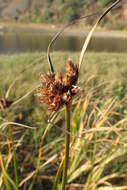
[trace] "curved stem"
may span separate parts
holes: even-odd
[[[70,26],[74,24],[82,19],[83,19],[94,16],[98,14],[98,12],[91,14],[82,16],[78,18],[73,20],[62,28],[62,29],[55,34],[51,40],[48,46],[47,51],[47,58],[51,74],[54,74],[54,69],[51,58],[50,53],[50,49],[57,39],[64,31],[66,29]]]
[[[69,153],[70,137],[70,107],[71,106],[67,105],[65,107],[65,152],[64,167],[63,171],[62,184],[62,188],[60,189],[65,190],[65,188],[67,180],[67,174],[69,159]]]
[[[60,175],[62,171],[64,160],[64,156],[61,162],[57,171],[57,172],[53,186],[52,190],[57,190],[58,182],[59,184]]]

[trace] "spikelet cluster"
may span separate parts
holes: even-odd
[[[78,80],[78,67],[71,62],[73,61],[67,61],[66,66],[66,71],[64,75],[60,74],[62,73],[50,74],[42,74],[41,77],[41,86],[38,88],[37,95],[38,96],[41,103],[47,104],[49,109],[52,111],[56,111],[65,104],[70,104],[72,101],[73,96],[78,92],[78,87],[75,86]]]

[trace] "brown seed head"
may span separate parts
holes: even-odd
[[[78,80],[78,67],[71,62],[72,61],[67,61],[66,66],[66,71],[64,77],[61,73],[51,74],[42,74],[41,77],[41,85],[38,90],[37,95],[38,96],[41,103],[46,103],[51,111],[56,111],[65,104],[70,104],[74,95],[78,92],[78,90],[75,86]]]

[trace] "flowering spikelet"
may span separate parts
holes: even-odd
[[[74,95],[78,92],[78,88],[76,87],[75,86],[77,82],[78,78],[78,69],[77,65],[74,65],[71,61],[67,61],[66,66],[66,70],[65,75],[60,74],[62,73],[50,74],[42,74],[41,77],[41,85],[38,90],[37,95],[38,96],[41,103],[46,103],[51,111],[56,111],[65,104],[70,104]]]

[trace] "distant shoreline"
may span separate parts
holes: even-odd
[[[52,34],[50,35],[54,35],[55,34],[66,25],[62,25],[44,24],[39,24],[27,23],[29,24],[23,23],[12,23],[8,22],[2,23],[4,22],[0,22],[0,32],[14,32],[21,33],[19,32],[36,33],[48,32]],[[94,33],[94,36],[99,37],[97,36],[102,37],[106,36],[109,37],[122,37],[127,38],[127,30],[121,30],[123,31],[118,30],[112,31],[114,30],[106,30],[108,29],[98,27]],[[85,26],[79,26],[75,25],[66,29],[63,33],[63,35],[74,36],[86,36],[88,32],[89,32],[92,27],[93,26],[89,27]]]

